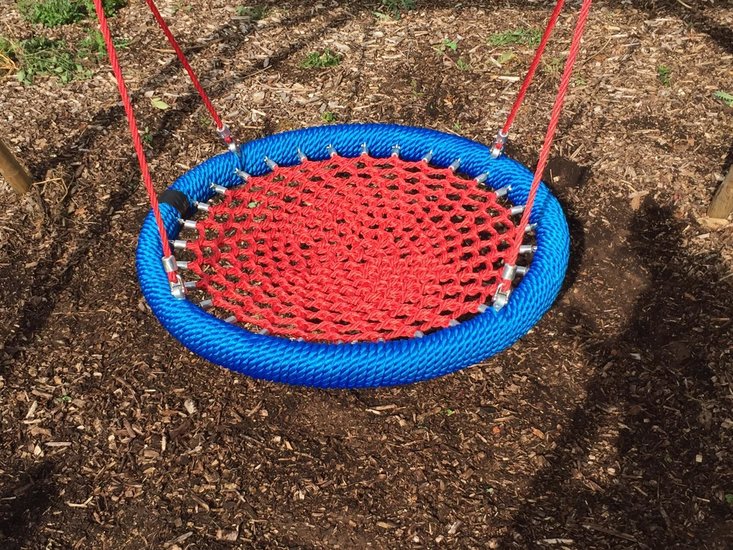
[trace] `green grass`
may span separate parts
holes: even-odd
[[[246,17],[252,21],[258,21],[264,18],[267,14],[268,9],[267,6],[261,5],[248,6],[244,5],[236,6],[236,14],[241,17]]]
[[[341,62],[341,57],[328,48],[322,52],[312,52],[308,54],[301,64],[301,67],[307,69],[323,69],[336,66]]]
[[[657,68],[657,75],[658,79],[662,85],[667,86],[671,85],[671,69],[664,65],[659,65]]]
[[[488,45],[495,47],[501,47],[518,45],[531,46],[538,46],[541,40],[542,34],[539,29],[513,29],[513,30],[492,34],[488,39]]]
[[[78,22],[88,17],[94,16],[94,6],[92,0],[18,0],[18,6],[19,10],[25,19],[31,23],[40,24],[49,28]],[[126,5],[127,0],[103,0],[104,11],[109,16],[115,15],[120,9]]]
[[[729,107],[733,108],[733,94],[721,90],[714,92],[713,96],[725,104]]]
[[[381,0],[381,4],[380,8],[376,13],[377,16],[390,17],[393,19],[400,19],[404,12],[416,9],[417,5],[416,0]]]
[[[464,71],[470,71],[470,64],[462,58],[458,58],[456,61],[456,66],[459,70]]]
[[[89,57],[96,56],[97,59],[101,59],[106,57],[106,49],[103,37],[100,31],[96,29],[90,29],[87,34],[87,35],[81,42],[79,46],[79,53],[80,57]],[[113,41],[116,49],[125,49],[129,47],[130,41],[129,39],[114,39]]]
[[[13,41],[0,37],[0,61],[6,61],[0,64],[0,69],[6,72],[14,72],[17,79],[27,85],[32,85],[38,76],[56,77],[63,83],[67,83],[73,80],[88,77],[90,72],[82,63],[83,57],[88,57],[93,50],[86,50],[86,56],[84,48],[72,48],[64,40],[54,40],[41,36],[36,36],[29,39],[18,41]]]
[[[325,111],[321,116],[322,121],[326,123],[332,123],[336,122],[338,118],[336,114],[330,111]]]
[[[89,74],[79,62],[75,54],[63,40],[52,40],[45,37],[34,37],[20,42],[15,46],[15,55],[19,62],[20,67],[16,75],[17,79],[26,84],[32,84],[36,76],[55,76],[63,83],[67,83],[74,79]]]

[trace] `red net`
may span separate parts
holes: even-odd
[[[508,245],[516,230],[509,211],[492,191],[447,169],[436,168],[424,162],[408,162],[395,157],[378,159],[363,155],[356,158],[333,157],[324,161],[305,161],[293,167],[278,167],[265,176],[253,177],[242,187],[228,191],[221,202],[211,206],[206,218],[197,222],[198,238],[187,245],[195,257],[188,266],[199,277],[198,288],[209,294],[215,307],[231,313],[241,323],[254,330],[265,330],[271,334],[314,341],[371,341],[414,337],[416,333],[441,328],[478,311],[495,294]]]

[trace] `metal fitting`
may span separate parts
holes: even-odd
[[[182,240],[174,240],[170,242],[174,249],[181,250],[185,250],[187,247],[188,241]]]
[[[536,252],[538,246],[534,245],[521,245],[518,250],[519,254],[528,254]]]
[[[297,148],[297,155],[299,159],[300,162],[303,162],[308,160],[308,159],[304,152],[299,148]]]
[[[510,215],[518,215],[523,213],[525,209],[525,205],[517,205],[519,206],[514,206],[510,208]]]
[[[497,198],[501,198],[507,195],[510,190],[512,189],[510,185],[502,187],[494,191]]]
[[[489,176],[489,172],[484,172],[476,177],[475,180],[478,184],[484,184],[487,180]]]
[[[219,185],[215,183],[210,183],[210,188],[216,193],[221,195],[225,195],[228,189],[226,187]]]
[[[369,150],[366,142],[365,142],[361,144],[361,155],[369,155]]]
[[[338,155],[338,153],[334,147],[333,145],[329,144],[326,148],[327,151],[331,157]]]
[[[180,222],[184,229],[196,230],[197,226],[197,222],[195,220],[181,219]]]
[[[478,313],[484,313],[488,308],[489,307],[485,304],[480,304],[477,309]]]
[[[455,319],[451,319],[449,322],[449,327],[454,327],[459,325],[461,323]]]
[[[233,314],[232,316],[230,316],[223,320],[227,323],[235,323],[237,319],[236,318]]]
[[[399,144],[395,144],[392,148],[391,152],[391,156],[399,157],[401,149],[401,147]]]
[[[493,307],[495,311],[501,310],[508,302],[509,298],[511,294],[511,289],[503,290],[503,284],[500,284],[493,298]]]
[[[177,270],[176,260],[174,256],[170,255],[162,258],[162,262],[164,269],[166,273],[175,273]]]
[[[220,138],[228,144],[232,141],[232,137],[230,128],[224,123],[221,128],[217,128],[217,132]]]
[[[434,154],[433,150],[429,150],[423,157],[422,159],[425,163],[429,163],[431,161]]]
[[[506,144],[508,139],[508,133],[505,134],[501,129],[497,134],[491,152],[491,157],[495,159],[501,155]]]
[[[516,274],[519,275],[523,276],[526,275],[529,270],[529,267],[525,266],[517,266],[516,269]]]
[[[506,264],[503,269],[501,279],[508,281],[513,281],[516,275],[517,270],[517,266],[515,265]]]
[[[270,170],[274,170],[278,168],[278,165],[273,160],[266,156],[263,159],[266,164]]]
[[[201,301],[199,305],[202,309],[209,309],[213,307],[213,300],[211,299],[206,299],[202,301]]]
[[[454,172],[456,172],[459,168],[461,164],[461,158],[457,158],[449,165],[449,169]]]
[[[536,223],[530,223],[532,224],[528,224],[525,228],[525,233],[530,233],[534,231],[536,229],[537,225]]]
[[[250,178],[251,176],[250,174],[240,169],[235,169],[235,173],[242,181],[246,183]]]
[[[187,270],[189,265],[189,262],[187,261],[178,261],[177,259],[176,264],[177,271],[178,270]]]
[[[209,204],[204,202],[200,202],[196,201],[194,204],[197,209],[198,210],[202,212],[208,212],[210,208]]]
[[[414,333],[414,337],[416,338],[420,338],[424,337],[424,332],[419,330],[418,330]]]
[[[184,284],[185,289],[190,290],[195,290],[197,287],[197,282],[195,281],[186,281]]]
[[[175,282],[170,283],[171,294],[177,299],[182,300],[186,298],[186,289],[184,285],[180,276],[177,276]]]

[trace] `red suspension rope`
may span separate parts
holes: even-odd
[[[523,215],[515,233],[514,241],[511,254],[507,259],[507,265],[514,266],[519,253],[519,249],[527,226],[529,222],[529,218],[541,179],[547,164],[555,135],[575,64],[579,53],[583,35],[591,6],[593,0],[583,0],[574,32],[557,95],[551,113],[550,119],[541,150]],[[504,278],[502,282],[502,289],[510,289],[511,279]]]
[[[501,152],[508,136],[512,125],[522,104],[533,79],[540,62],[560,14],[564,6],[565,0],[558,0],[549,20],[529,68],[506,121],[503,127],[497,136],[492,152],[493,156],[498,156]]]
[[[162,17],[153,0],[145,0],[155,19],[174,50],[206,108],[209,112],[216,125],[217,131],[228,146],[232,143],[232,138],[228,130],[224,124],[203,87],[197,77],[180,46],[173,35],[170,29]]]
[[[157,197],[146,159],[143,145],[130,99],[113,42],[106,16],[103,9],[102,0],[93,0],[102,35],[104,39],[110,62],[117,84],[123,105],[136,154],[149,201],[154,214],[161,240],[164,258],[172,257],[171,251],[167,233],[160,212]],[[173,283],[177,281],[176,272],[168,271],[168,278]]]

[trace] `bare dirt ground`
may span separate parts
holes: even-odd
[[[504,354],[448,377],[412,386],[368,391],[318,391],[256,381],[229,372],[191,355],[162,329],[144,303],[133,270],[137,230],[148,209],[111,73],[104,62],[91,67],[90,77],[63,85],[57,79],[40,77],[27,87],[8,74],[0,82],[0,131],[41,182],[30,198],[20,199],[0,180],[0,544],[10,548],[731,548],[733,539],[733,226],[707,224],[704,211],[732,156],[733,110],[712,96],[719,89],[733,94],[733,6],[723,0],[596,2],[548,176],[571,220],[574,247],[566,287],[555,307],[532,332]],[[324,112],[340,121],[390,121],[454,131],[488,144],[506,114],[532,52],[529,46],[493,47],[486,40],[497,32],[542,27],[551,7],[548,2],[419,2],[398,20],[374,16],[379,2],[271,2],[264,18],[254,23],[223,0],[161,1],[160,6],[235,133],[244,141],[284,129],[323,123]],[[132,2],[111,21],[115,34],[131,41],[120,53],[146,134],[153,173],[160,190],[185,170],[220,150],[212,126],[142,2]],[[530,165],[535,162],[572,26],[568,13],[517,126],[509,154]],[[11,0],[2,0],[2,34],[19,40],[40,32],[74,41],[86,34],[90,21],[47,31],[23,21]],[[308,52],[326,48],[342,54],[341,65],[321,71],[299,67]],[[164,111],[151,107],[150,96],[160,97],[172,107]],[[444,39],[457,40],[457,51],[438,52]]]

